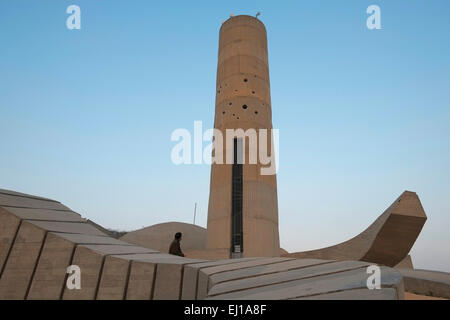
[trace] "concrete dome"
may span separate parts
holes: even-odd
[[[206,229],[196,225],[178,222],[168,222],[150,226],[145,228],[130,232],[120,238],[120,240],[128,242],[137,245],[157,250],[161,252],[167,253],[169,249],[170,244],[174,238],[175,232],[181,232],[182,234],[181,248],[184,253],[194,250],[202,250],[206,248]]]

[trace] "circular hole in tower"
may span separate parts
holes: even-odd
[[[255,114],[258,114],[258,111],[254,111]]]
[[[243,81],[245,82],[248,82],[248,79],[246,78],[245,77]]]
[[[243,109],[247,109],[248,107],[248,106],[244,104],[242,107]]]

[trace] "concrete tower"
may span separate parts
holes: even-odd
[[[231,147],[226,145],[226,129],[254,129],[258,132],[262,129],[267,129],[268,135],[266,145],[269,155],[271,151],[270,133],[272,128],[272,122],[266,27],[255,17],[243,15],[230,18],[222,24],[220,31],[218,60],[215,116],[214,127],[223,133],[223,153],[232,152],[235,161],[240,148],[245,147],[245,164],[212,164],[208,213],[207,240],[207,248],[211,255],[217,258],[262,256],[274,257],[279,255],[278,207],[276,175],[261,175],[261,168],[269,165],[261,163],[259,156],[256,164],[249,164],[249,138],[234,139]]]

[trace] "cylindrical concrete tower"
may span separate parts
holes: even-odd
[[[265,26],[255,17],[243,15],[230,18],[222,24],[220,31],[217,76],[216,101],[214,126],[223,133],[224,151],[223,159],[226,163],[226,152],[234,152],[233,156],[236,161],[236,151],[245,144],[245,164],[212,164],[208,213],[207,240],[208,251],[217,258],[264,256],[272,257],[279,256],[278,207],[276,175],[261,175],[261,167],[268,167],[267,163],[261,163],[259,155],[256,164],[249,164],[249,138],[234,139],[232,146],[226,146],[226,129],[257,130],[266,129],[268,133],[266,147],[271,155],[271,136],[272,122],[267,42]],[[258,151],[263,141],[258,138]]]

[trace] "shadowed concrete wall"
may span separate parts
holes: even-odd
[[[216,101],[214,127],[222,132],[224,138],[223,157],[225,163],[226,153],[232,153],[232,148],[227,148],[225,134],[226,129],[272,129],[272,118],[266,30],[262,22],[252,16],[237,16],[229,19],[222,24],[220,31],[218,60]],[[249,139],[245,141],[245,163],[243,167],[243,257],[262,256],[276,257],[280,255],[278,221],[278,212],[276,175],[261,175],[260,169],[267,166],[262,165],[258,158],[257,164],[249,164]],[[223,258],[230,258],[231,246],[232,178],[232,164],[217,164],[213,163],[211,169],[210,192],[208,212],[207,241],[207,248]],[[266,148],[270,154],[271,147],[270,138]]]

